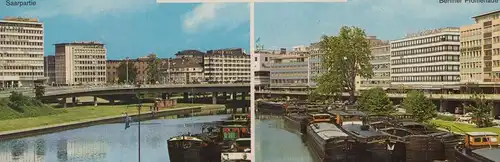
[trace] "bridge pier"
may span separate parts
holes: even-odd
[[[494,117],[498,115],[500,107],[500,102],[493,102],[493,110],[492,108],[491,113],[492,117]]]
[[[67,102],[66,104],[67,100],[66,102],[67,99],[66,98],[62,98],[61,101],[63,108],[67,108]]]
[[[447,111],[448,103],[448,101],[441,100],[440,103],[439,112],[443,112]]]
[[[245,92],[241,92],[241,100],[244,101],[246,97],[246,93]]]
[[[189,93],[185,92],[183,94],[183,98],[184,102],[187,102],[189,98]]]
[[[75,106],[76,106],[77,102],[76,104],[76,97],[72,97],[72,105]]]
[[[93,100],[94,106],[95,106],[99,105],[97,103],[97,97],[95,96],[94,95]]]
[[[115,100],[114,99],[110,99],[109,102],[110,105],[114,105],[115,104]]]
[[[223,92],[222,96],[223,96],[224,101],[227,101],[227,92]]]
[[[212,95],[212,104],[217,104],[217,99],[218,93],[217,92],[213,92]]]
[[[231,100],[236,100],[237,94],[238,93],[234,92],[231,94]]]

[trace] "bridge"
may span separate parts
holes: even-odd
[[[188,98],[189,94],[202,93],[212,93],[212,98],[214,105],[217,101],[217,97],[219,93],[223,93],[224,97],[228,93],[235,97],[240,92],[243,99],[250,91],[250,84],[240,83],[242,84],[170,84],[148,85],[141,85],[140,87],[132,85],[123,85],[101,86],[83,86],[61,87],[46,87],[44,95],[42,99],[49,100],[57,99],[66,100],[66,98],[73,98],[73,104],[76,100],[76,97],[89,96],[94,96],[94,104],[96,105],[97,101],[97,97],[106,99],[112,103],[121,96],[136,96],[136,94],[155,93],[162,94],[162,99],[167,99],[175,93],[184,93],[184,98]],[[6,90],[0,93],[0,97],[8,97],[11,91],[21,92],[26,95],[30,96],[34,96],[34,90],[31,88],[20,88],[16,89]]]
[[[473,94],[433,94],[425,93],[424,95],[429,98],[432,99],[437,99],[456,100],[470,100]],[[261,95],[270,94],[268,95],[287,96],[307,96],[309,92],[301,91],[279,91],[273,90],[275,91],[265,90],[259,90],[254,93]],[[484,95],[487,100],[491,100],[500,101],[500,94],[484,94]],[[401,93],[388,93],[389,98],[405,98],[407,94]],[[349,93],[345,92],[341,95],[344,96],[349,96]],[[354,95],[359,96],[359,92]]]

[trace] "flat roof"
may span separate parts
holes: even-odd
[[[315,133],[324,140],[327,140],[332,138],[341,137],[346,137],[350,136],[345,133],[333,123],[322,122],[320,123],[315,123],[310,125],[310,126]]]
[[[497,136],[498,134],[491,132],[466,132],[467,135],[476,136]]]
[[[61,43],[53,44],[57,46],[58,45],[104,45],[103,43],[95,41],[86,41],[88,42],[83,41],[81,42],[75,42],[65,43]]]
[[[478,15],[472,17],[473,19],[474,17],[474,19],[479,17],[484,16],[491,14],[499,13],[500,11],[500,10],[494,10],[496,11],[492,11]]]
[[[500,149],[498,148],[482,148],[480,149],[476,149],[472,151],[472,152],[476,154],[484,157],[490,160],[495,161],[500,161]]]

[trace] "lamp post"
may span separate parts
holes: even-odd
[[[126,82],[125,82],[127,86],[129,83],[129,57],[126,57]]]
[[[5,60],[4,58],[7,53],[3,52],[5,53],[0,53],[1,54],[2,62],[2,88],[5,88]]]

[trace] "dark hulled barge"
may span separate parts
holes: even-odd
[[[180,136],[172,137],[172,138],[168,140],[168,150],[170,158],[170,161],[175,162],[207,162],[205,161],[207,155],[203,155],[204,149],[207,145],[204,141],[198,138],[191,136],[185,136],[184,135]]]
[[[286,103],[282,102],[277,102],[261,101],[257,101],[257,105],[256,106],[259,113],[259,114],[274,115],[284,115],[288,106]]]
[[[338,126],[327,119],[331,119],[331,116],[328,114],[314,114],[311,123],[306,118],[302,123],[302,137],[312,155],[314,161],[321,162],[344,162],[355,161],[355,156],[351,155],[352,145],[354,141],[350,139],[348,134],[344,133]],[[317,120],[314,120],[315,116]]]
[[[490,132],[469,132],[465,134],[464,141],[460,144],[455,147],[455,159],[452,159],[456,162],[496,162],[500,161],[500,149],[498,139],[498,134]]]

